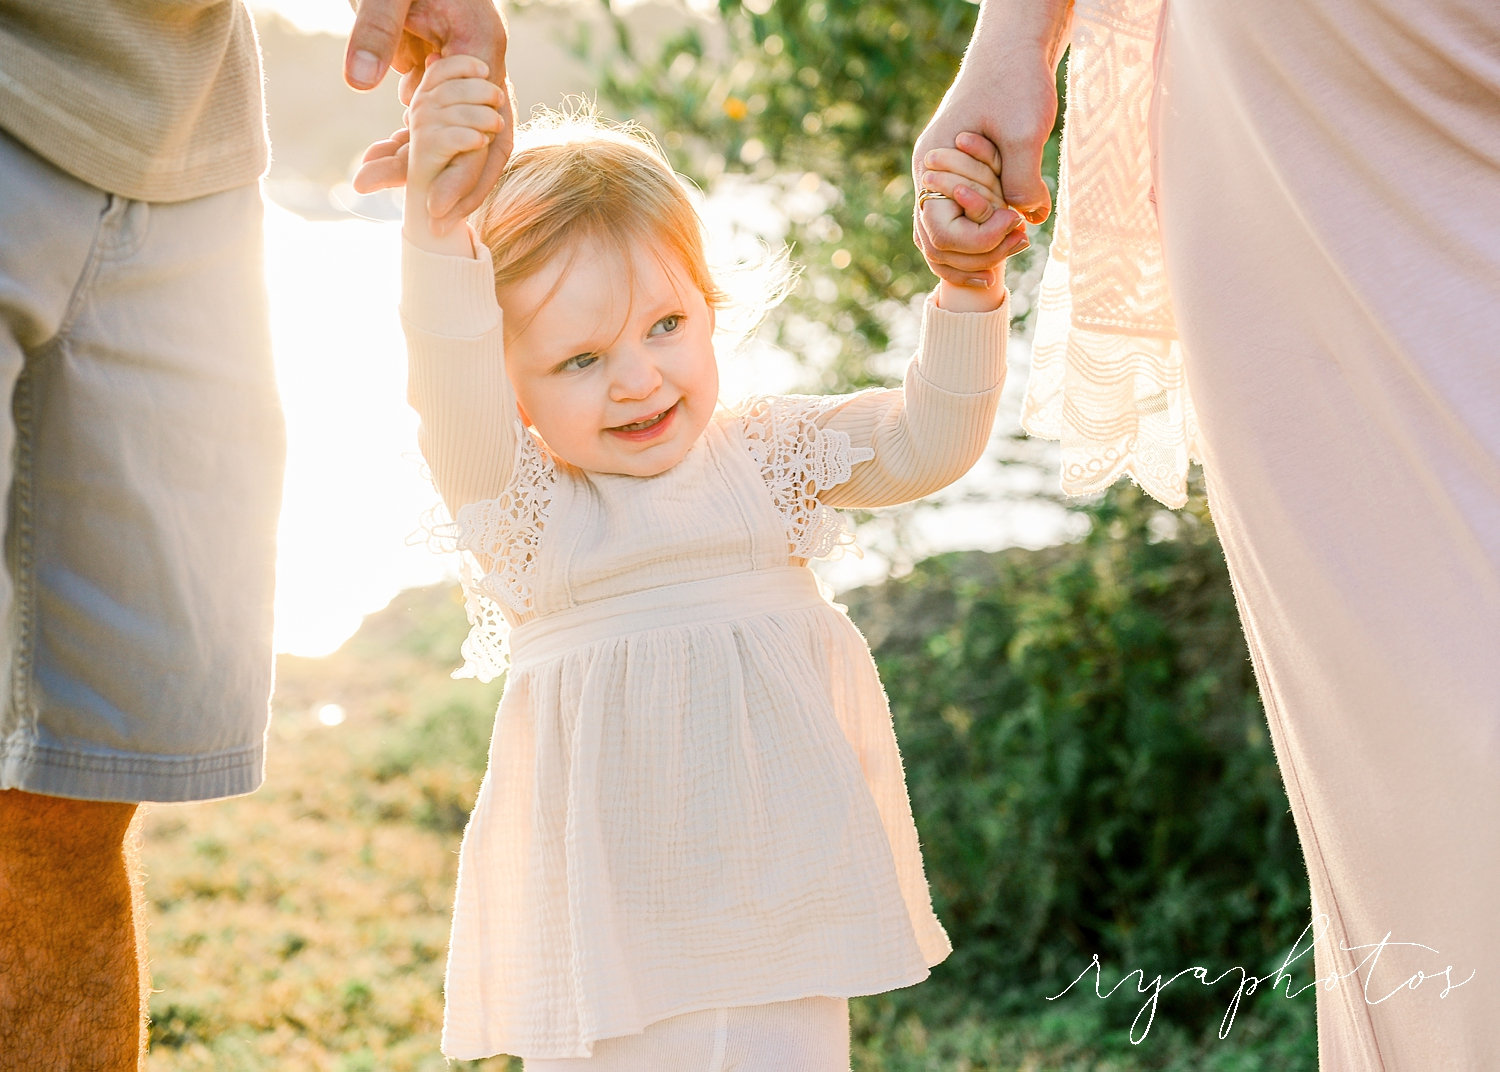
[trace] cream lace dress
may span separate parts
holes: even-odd
[[[951,949],[932,911],[886,700],[864,639],[804,564],[845,542],[831,505],[875,506],[909,500],[949,483],[969,467],[987,443],[1003,371],[1008,310],[962,316],[927,307],[922,347],[902,389],[825,398],[767,398],[719,415],[679,465],[653,478],[585,473],[556,460],[513,416],[487,264],[407,251],[404,306],[412,363],[412,399],[423,418],[422,447],[457,519],[460,545],[481,565],[467,580],[473,632],[465,649],[471,673],[499,670],[508,631],[509,668],[486,775],[462,847],[446,992],[444,1053],[467,1059],[503,1052],[529,1057],[587,1056],[594,1040],[636,1033],[657,1020],[698,1009],[883,991],[920,981]]]

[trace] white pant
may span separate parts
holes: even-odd
[[[672,1017],[648,1026],[642,1034],[599,1040],[588,1058],[528,1059],[523,1062],[524,1072],[674,1072],[848,1072],[850,1065],[848,1002],[845,998],[813,997],[787,1002],[699,1011]]]

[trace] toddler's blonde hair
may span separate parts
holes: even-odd
[[[755,295],[747,301],[722,289],[709,266],[702,222],[683,181],[673,170],[655,139],[636,124],[615,124],[603,119],[585,105],[564,112],[540,111],[517,130],[514,151],[501,177],[472,218],[477,233],[492,253],[496,289],[523,279],[545,266],[569,244],[593,238],[625,256],[634,245],[677,259],[712,308],[753,305],[737,334],[746,334],[785,294],[796,276],[783,255],[772,255],[746,273],[742,267],[731,272],[758,276]]]

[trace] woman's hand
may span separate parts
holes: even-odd
[[[1064,44],[1070,7],[1066,0],[984,0],[973,38],[955,81],[914,147],[913,178],[919,192],[930,153],[958,147],[975,158],[988,161],[998,179],[1001,200],[1033,224],[1043,221],[1051,211],[1050,195],[1041,175],[1041,157],[1057,115],[1056,68]],[[943,280],[959,285],[973,276],[978,263],[972,258],[1004,239],[1012,225],[1001,212],[983,218],[963,213],[979,230],[962,227],[958,213],[916,212],[913,237],[932,270]],[[957,143],[966,132],[980,136],[986,147]]]

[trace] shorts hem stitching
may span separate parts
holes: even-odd
[[[166,802],[205,800],[244,794],[256,790],[263,780],[264,744],[259,744],[204,756],[138,756],[76,752],[33,743],[23,754],[0,757],[0,785],[37,793],[83,799]]]

